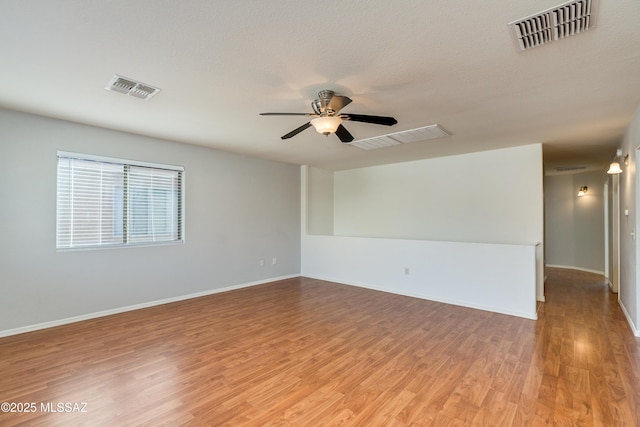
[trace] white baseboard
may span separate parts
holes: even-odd
[[[546,300],[544,295],[540,296],[537,296],[536,300],[539,302],[545,302]]]
[[[581,271],[591,273],[602,275],[604,276],[604,271],[601,271],[583,268],[574,266],[554,265],[550,264],[546,264],[545,267],[555,268],[566,269]]]
[[[635,337],[640,337],[640,330],[637,329],[628,312],[622,301],[619,300],[618,302],[624,314],[631,329]]]
[[[0,338],[34,331],[63,325],[106,316],[171,303],[205,296],[249,287],[292,278],[301,276],[298,274],[294,274],[266,279],[258,281],[234,285],[176,297],[153,301],[91,313],[27,326],[1,331],[0,332]]]

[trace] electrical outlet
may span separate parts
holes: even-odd
[[[261,267],[265,265],[265,263],[264,259],[260,259],[259,262],[259,264]]]
[[[277,259],[278,258],[274,257],[272,259],[272,265],[276,265],[277,263]]]
[[[409,267],[405,267],[404,269],[404,273],[405,275],[409,275],[410,273],[410,269]]]

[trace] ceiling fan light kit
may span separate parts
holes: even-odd
[[[281,115],[298,115],[302,116],[313,117],[310,121],[305,124],[282,136],[281,139],[288,139],[294,136],[312,126],[321,134],[326,135],[333,133],[344,143],[348,143],[354,140],[353,135],[343,126],[342,122],[347,120],[359,122],[390,126],[395,125],[398,121],[392,117],[344,113],[338,114],[340,110],[353,101],[346,96],[336,95],[332,90],[323,90],[318,93],[318,98],[311,103],[314,113],[259,113],[264,116]]]
[[[342,122],[342,118],[335,116],[325,116],[323,117],[318,117],[311,120],[310,122],[317,132],[322,134],[326,136],[332,133],[335,133],[338,128]]]

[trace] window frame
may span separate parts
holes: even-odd
[[[181,244],[185,244],[185,168],[181,166],[127,159],[59,150],[57,150],[56,163],[56,216],[55,223],[56,227],[55,236],[55,244],[56,250],[61,252],[70,251],[97,250],[147,246],[157,246]],[[126,174],[130,166],[156,169],[177,172],[179,173],[178,202],[179,206],[177,240],[142,241],[126,241],[126,236],[123,243],[90,244],[73,246],[58,246],[58,236],[59,216],[58,196],[59,190],[58,163],[60,158],[65,158],[115,164],[122,165]],[[127,228],[127,209],[124,205],[120,214],[123,218],[123,226]],[[127,179],[125,175],[125,183]]]

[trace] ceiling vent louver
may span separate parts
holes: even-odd
[[[115,74],[114,76],[104,89],[121,93],[138,98],[146,100],[150,99],[160,91],[160,88],[154,87],[147,84],[136,81],[132,79],[126,78]]]
[[[349,144],[362,149],[368,150],[387,147],[397,145],[415,142],[444,137],[449,136],[448,132],[438,125],[435,124],[424,127],[365,139],[355,141]]]
[[[509,24],[517,41],[518,48],[522,51],[584,32],[595,26],[595,19],[597,8],[597,0],[573,0],[542,12],[513,22]]]
[[[577,166],[562,166],[556,167],[554,168],[556,172],[567,172],[579,170],[583,170],[587,168],[588,167],[583,165],[579,165]]]

